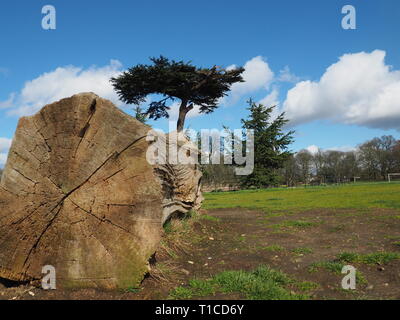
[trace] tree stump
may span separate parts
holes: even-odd
[[[57,288],[86,288],[91,287],[107,289],[126,288],[139,285],[148,269],[148,261],[157,249],[162,233],[162,224],[176,212],[184,212],[199,207],[201,201],[200,184],[201,176],[196,165],[186,166],[151,165],[146,159],[146,152],[151,143],[145,139],[150,128],[118,109],[110,102],[90,93],[83,93],[46,106],[34,116],[20,119],[0,184],[0,278],[16,281],[35,281],[42,278],[42,268],[47,265],[55,266]],[[193,178],[183,181],[188,174]]]

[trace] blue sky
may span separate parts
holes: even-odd
[[[177,0],[161,1],[136,1],[126,0],[104,1],[49,0],[43,1],[5,0],[0,2],[0,37],[1,41],[0,68],[0,153],[5,157],[8,139],[12,138],[20,116],[32,114],[43,104],[76,92],[91,90],[117,103],[106,78],[136,64],[148,62],[148,57],[162,55],[178,60],[190,60],[198,66],[218,66],[247,65],[249,84],[233,89],[232,96],[224,100],[221,107],[213,114],[200,116],[193,114],[186,124],[192,129],[229,127],[240,128],[240,118],[246,117],[246,99],[251,98],[268,103],[279,103],[280,111],[286,111],[296,130],[296,141],[291,148],[296,151],[314,145],[325,149],[334,148],[344,149],[353,147],[373,137],[390,133],[400,139],[400,40],[400,2],[396,0],[310,0],[186,1]],[[50,3],[56,8],[57,30],[41,29],[42,7]],[[356,8],[357,30],[343,30],[341,8],[350,3]],[[167,129],[166,121],[159,121],[152,126]]]

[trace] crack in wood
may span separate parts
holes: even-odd
[[[80,131],[78,135],[81,138],[76,148],[74,153],[73,158],[75,158],[80,146],[84,139],[90,127],[90,122],[92,119],[95,113],[96,109],[97,99],[95,98],[92,102],[90,107],[89,108],[90,114],[88,120],[87,120],[85,125]]]

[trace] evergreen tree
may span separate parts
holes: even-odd
[[[177,125],[178,132],[183,132],[186,116],[195,106],[199,106],[199,112],[207,114],[213,112],[218,106],[218,101],[225,96],[230,89],[232,84],[243,81],[242,75],[244,68],[238,68],[230,70],[226,70],[215,66],[211,68],[199,68],[187,62],[170,60],[162,56],[158,58],[150,58],[154,65],[138,65],[125,72],[116,78],[112,78],[111,81],[121,100],[126,103],[138,105],[143,102],[148,95],[154,94],[163,96],[161,100],[152,102],[147,109],[146,114],[150,119],[168,118],[170,107],[167,103],[175,101],[177,98],[180,102],[179,114]]]
[[[242,119],[243,129],[254,129],[255,166],[252,174],[243,178],[242,183],[244,187],[255,187],[260,188],[275,185],[279,183],[279,176],[276,170],[282,168],[292,154],[287,148],[293,141],[294,130],[284,133],[283,128],[288,121],[285,117],[284,113],[280,114],[275,120],[271,120],[272,114],[276,106],[270,107],[266,107],[262,104],[258,104],[250,100],[248,109],[250,114],[247,120]]]

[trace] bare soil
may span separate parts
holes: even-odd
[[[362,274],[366,282],[358,283],[355,292],[341,289],[341,280],[344,275],[336,274],[321,268],[314,272],[310,272],[310,265],[324,261],[334,261],[341,252],[352,252],[362,254],[381,252],[400,252],[400,218],[398,210],[384,209],[346,210],[315,210],[298,213],[282,214],[271,217],[262,212],[243,209],[222,209],[205,212],[208,215],[219,219],[197,219],[191,224],[190,231],[181,235],[176,247],[170,254],[164,249],[155,256],[155,274],[146,278],[139,289],[134,289],[122,292],[116,291],[111,292],[91,289],[68,291],[60,290],[46,291],[26,285],[15,287],[5,287],[0,284],[0,299],[135,299],[167,299],[171,290],[178,286],[187,284],[190,279],[196,278],[207,279],[222,271],[231,270],[252,270],[261,265],[266,265],[286,273],[296,280],[313,282],[319,285],[309,293],[312,299],[400,299],[400,260],[394,260],[384,265],[356,263],[353,264]],[[219,294],[206,299],[242,299],[241,294],[229,295]]]

